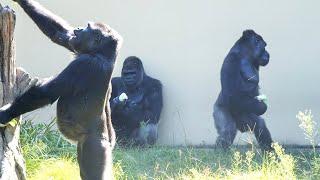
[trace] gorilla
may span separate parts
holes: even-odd
[[[157,126],[162,108],[163,104],[162,99],[162,86],[160,81],[152,78],[145,73],[142,62],[138,57],[132,56],[125,59],[120,77],[116,77],[112,79],[112,92],[110,100],[112,122],[116,132],[117,138],[121,144],[125,145],[129,144],[134,145],[153,145],[157,139]]]
[[[87,27],[83,28],[74,28],[69,25],[62,19],[58,17],[33,0],[14,0],[20,5],[44,34],[50,38],[53,42],[66,48],[75,54],[74,60],[59,74],[55,77],[44,80],[36,80],[29,89],[10,104],[6,105],[0,109],[0,123],[4,126],[13,118],[25,113],[39,108],[57,101],[57,121],[58,127],[62,134],[68,139],[77,143],[77,158],[80,169],[80,175],[83,180],[99,180],[112,179],[112,150],[115,139],[114,131],[111,121],[111,114],[108,100],[111,95],[110,81],[115,62],[122,39],[118,33],[106,25],[99,23],[88,23]]]
[[[245,30],[242,35],[242,36],[234,45],[229,52],[223,63],[221,70],[221,85],[222,89],[214,105],[214,109],[213,116],[215,121],[215,125],[218,132],[218,137],[216,141],[217,146],[224,148],[228,148],[233,142],[238,129],[240,132],[253,131],[261,149],[266,150],[272,150],[272,138],[263,118],[261,116],[267,111],[267,106],[265,103],[265,95],[260,94],[259,89],[259,67],[268,65],[269,59],[269,54],[265,49],[266,45],[267,45],[263,38],[252,30]]]

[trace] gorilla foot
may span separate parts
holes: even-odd
[[[219,137],[218,137],[216,141],[216,146],[220,148],[223,148],[224,150],[228,150],[232,144],[231,142],[223,138]]]
[[[274,150],[274,148],[270,145],[272,144],[267,144],[269,145],[265,144],[263,145],[259,145],[261,150],[264,152],[273,152]]]

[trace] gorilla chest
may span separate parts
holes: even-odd
[[[128,94],[128,98],[127,105],[130,106],[139,106],[140,104],[140,107],[143,103],[144,97],[144,93],[142,92],[136,92],[134,93],[130,93]]]
[[[128,97],[122,111],[119,115],[126,119],[130,118],[131,119],[136,119],[136,121],[141,121],[144,117],[145,110],[148,109],[147,97],[146,97],[144,92],[142,91],[129,92],[121,91],[120,94],[124,92],[125,93],[126,93]]]
[[[140,107],[142,108],[144,106],[146,98],[144,90],[142,87],[135,89],[137,90],[130,91],[125,88],[125,87],[121,87],[123,88],[120,88],[117,94],[119,95],[123,93],[127,94],[128,98],[127,103],[126,101],[126,106],[131,107]]]

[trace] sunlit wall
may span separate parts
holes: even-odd
[[[70,0],[40,0],[41,3],[70,22],[73,26],[86,25],[87,20],[105,22],[117,30],[124,37],[124,43],[120,53],[114,75],[119,75],[122,63],[125,57],[132,55],[139,56],[143,61],[147,73],[152,76],[161,80],[163,84],[164,102],[164,108],[161,116],[159,140],[160,144],[213,144],[217,135],[212,116],[212,110],[213,104],[220,90],[219,71],[224,58],[233,44],[240,36],[244,29],[250,28],[261,34],[268,43],[267,48],[271,55],[270,64],[266,67],[261,69],[261,82],[262,92],[268,95],[268,101],[269,109],[264,116],[274,139],[282,143],[293,144],[305,144],[303,133],[298,126],[298,121],[295,116],[299,110],[312,109],[316,120],[320,119],[320,97],[319,93],[320,75],[319,69],[320,35],[320,0],[285,0],[281,1],[271,0],[154,0],[92,0],[88,1]],[[22,11],[20,7],[6,0],[0,0],[4,4],[8,4],[17,11],[16,39],[17,45],[17,64],[23,67],[34,76],[47,77],[60,72],[70,61],[70,53],[48,40]],[[54,117],[55,105],[29,114],[26,118],[32,118],[36,121],[47,121]],[[240,143],[246,141],[248,135],[240,133],[235,142]]]

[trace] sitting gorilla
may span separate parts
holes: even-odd
[[[135,145],[153,145],[157,139],[157,126],[162,108],[162,87],[161,82],[146,75],[141,60],[137,57],[132,56],[125,59],[122,70],[121,77],[116,77],[112,79],[112,94],[110,100],[112,122],[115,129],[118,140],[125,144],[131,142]]]
[[[13,101],[12,104],[8,104],[0,109],[0,123],[4,126],[12,119],[22,114],[39,108],[52,103],[58,100],[57,107],[57,120],[58,128],[65,137],[77,143],[77,158],[80,168],[80,174],[82,179],[87,180],[99,180],[112,179],[112,150],[115,138],[110,116],[109,100],[111,93],[110,81],[118,51],[121,42],[121,38],[116,32],[106,25],[99,23],[89,23],[87,27],[74,29],[63,20],[47,10],[39,4],[32,0],[15,0],[20,5],[45,35],[49,37],[52,41],[66,48],[75,54],[74,60],[59,74],[55,77],[50,79],[41,81],[35,80],[31,87],[24,93]]]
[[[265,96],[259,94],[259,67],[267,65],[269,61],[269,54],[265,49],[266,43],[261,36],[257,34],[252,30],[245,30],[242,36],[231,49],[223,63],[221,71],[221,83],[222,89],[214,106],[214,110],[213,115],[218,133],[216,144],[224,148],[228,148],[233,142],[237,132],[237,129],[243,132],[251,130],[253,131],[260,146],[263,150],[271,150],[272,139],[264,121],[260,116],[266,112],[267,106],[264,102]]]

